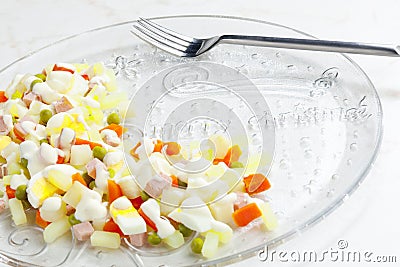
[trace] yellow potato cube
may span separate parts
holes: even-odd
[[[9,206],[12,216],[12,218],[15,224],[18,225],[24,224],[27,222],[27,218],[21,201],[15,198],[13,198],[9,200]]]
[[[55,241],[55,240],[63,235],[69,231],[71,226],[66,215],[60,219],[50,224],[44,229],[43,233],[44,239],[46,243],[51,243]]]
[[[114,249],[118,249],[120,246],[120,241],[121,243],[120,237],[118,233],[107,232],[103,231],[94,231],[90,238],[91,242],[91,245],[97,247],[102,247]]]

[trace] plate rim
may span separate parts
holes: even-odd
[[[340,195],[329,205],[310,219],[297,227],[261,245],[230,255],[215,259],[207,260],[202,262],[183,266],[192,266],[217,265],[221,266],[230,264],[244,260],[254,256],[266,246],[271,247],[275,247],[292,239],[309,229],[324,219],[344,203],[346,199],[354,193],[363,182],[371,170],[378,155],[382,143],[383,135],[383,116],[382,105],[376,89],[366,72],[352,59],[348,56],[342,53],[336,53],[346,60],[357,69],[364,78],[372,90],[378,109],[377,115],[378,119],[377,138],[374,143],[374,149],[370,159],[360,174],[348,188],[344,193]],[[239,20],[269,25],[286,29],[313,39],[319,39],[314,36],[302,31],[281,24],[260,19],[237,16],[210,14],[181,14],[179,15],[173,15],[150,17],[149,20],[156,20],[180,18],[202,18],[225,19]],[[129,20],[99,27],[64,37],[32,51],[8,64],[0,69],[0,74],[19,62],[40,52],[45,49],[58,44],[83,35],[94,32],[110,28],[129,24],[133,24],[137,20]],[[10,261],[7,261],[7,256],[0,253],[0,262],[10,265]]]

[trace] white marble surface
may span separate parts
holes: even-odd
[[[144,1],[132,0],[108,1],[80,0],[61,1],[47,0],[20,1],[2,0],[0,11],[0,69],[16,59],[44,45],[75,33],[114,23],[135,19],[139,16],[149,17],[162,15],[185,14],[216,14],[231,15],[263,19],[296,28],[314,35],[320,38],[344,40],[357,40],[367,42],[394,43],[400,44],[400,0],[361,1],[340,0],[332,1],[289,1],[249,0],[245,1],[229,0],[198,1],[190,0],[148,0]],[[305,233],[300,237],[285,244],[282,249],[316,250],[321,251],[335,246],[338,239],[346,239],[354,250],[365,249],[384,255],[397,255],[399,261],[400,218],[398,204],[400,200],[399,152],[400,142],[398,135],[400,129],[398,119],[400,99],[400,58],[385,58],[362,56],[352,56],[364,69],[375,85],[382,101],[384,113],[384,136],[380,154],[370,174],[356,193],[342,206],[322,222]],[[264,266],[268,265],[253,258],[233,266]],[[281,266],[312,266],[306,263],[292,265],[286,263]],[[370,264],[367,266],[396,266],[396,264]],[[327,263],[311,265],[325,266]],[[328,266],[339,266],[336,262]]]

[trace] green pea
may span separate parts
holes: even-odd
[[[19,186],[18,186],[15,192],[15,197],[19,200],[23,200],[27,199],[27,195],[26,190],[27,186],[25,185],[21,185]]]
[[[21,158],[20,160],[20,164],[23,168],[27,168],[28,164],[28,160],[24,158]]]
[[[36,79],[34,80],[33,80],[30,86],[30,90],[32,90],[35,84],[40,83],[42,83],[44,81],[40,79]]]
[[[112,113],[108,115],[107,119],[107,123],[110,124],[120,124],[120,118],[118,114],[116,113]]]
[[[179,179],[178,180],[178,186],[181,187],[186,188],[187,187],[187,183],[184,182]]]
[[[46,125],[49,120],[52,116],[53,115],[51,111],[47,109],[43,109],[45,110],[41,110],[40,115],[40,121],[39,119],[40,124]]]
[[[87,174],[89,173],[83,173],[82,176],[86,183],[86,184],[90,184],[93,180],[94,179]]]
[[[183,224],[182,223],[178,225],[178,229],[182,234],[185,237],[189,237],[193,232],[194,231],[188,228]]]
[[[142,191],[141,190],[140,195],[143,201],[147,201],[149,198],[149,196],[146,192]]]
[[[149,244],[153,245],[157,245],[161,243],[161,239],[157,234],[153,232],[153,233],[148,235],[148,239],[147,239]]]
[[[46,143],[49,144],[49,141],[45,138],[43,140],[42,138],[39,142],[41,146],[42,143]]]
[[[93,189],[95,186],[95,181],[94,180],[90,182],[88,186],[89,188],[93,190]]]
[[[198,237],[194,239],[193,240],[191,243],[191,248],[194,253],[199,254],[200,254],[203,246],[204,241],[200,238]]]
[[[244,167],[243,163],[236,161],[234,162],[232,162],[230,166],[230,168],[244,168]]]
[[[99,146],[95,146],[97,147],[94,147],[92,153],[93,153],[93,157],[97,158],[102,161],[104,158],[107,152],[107,150],[103,147]]]
[[[115,172],[114,169],[110,169],[112,168],[108,169],[110,178],[113,178],[115,176]]]
[[[77,219],[76,218],[74,214],[71,214],[68,218],[68,220],[71,225],[75,225],[81,223],[81,221]]]
[[[35,76],[43,81],[46,81],[46,75],[42,73],[38,73],[40,74],[36,74]]]

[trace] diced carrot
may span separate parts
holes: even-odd
[[[164,145],[162,141],[161,140],[157,140],[157,142],[154,147],[153,152],[161,152],[163,145]]]
[[[133,199],[130,199],[130,201],[134,207],[135,209],[139,209],[142,203],[143,204],[144,202],[141,196],[139,196]]]
[[[117,133],[118,137],[121,137],[125,130],[121,125],[115,124],[111,124],[105,127],[98,131],[101,133],[103,130],[107,129],[115,131]]]
[[[228,167],[229,167],[232,162],[238,161],[242,153],[242,152],[239,146],[237,145],[233,145],[235,146],[230,147],[227,152],[223,160]]]
[[[130,154],[136,161],[139,160],[139,156],[136,152],[137,149],[141,146],[141,142],[140,141],[130,150]]]
[[[271,187],[271,185],[268,179],[262,174],[256,173],[258,174],[252,174],[244,178],[243,181],[245,185],[246,192],[250,195],[256,194],[267,190]]]
[[[58,154],[57,162],[55,163],[60,164],[64,163],[65,157],[63,157],[59,155]]]
[[[10,199],[15,198],[15,194],[16,190],[12,189],[9,184],[8,186],[7,184],[6,189],[6,193],[8,197],[8,199]]]
[[[69,72],[73,74],[74,72],[75,71],[61,66],[57,66],[57,64],[55,64],[53,68],[53,71],[65,71]]]
[[[5,94],[5,91],[0,91],[0,103],[5,102],[8,100],[8,99]]]
[[[118,233],[120,236],[124,236],[123,232],[122,231],[118,225],[112,220],[114,219],[109,219],[111,220],[107,221],[103,227],[103,231],[110,232]]]
[[[41,217],[40,212],[38,209],[36,212],[36,217],[35,221],[38,226],[42,228],[45,228],[51,223],[46,221]]]
[[[88,74],[83,74],[81,75],[85,80],[89,81],[90,80]]]
[[[76,181],[82,184],[87,187],[87,185],[86,181],[85,181],[80,173],[76,173],[72,175],[72,180],[73,182]]]
[[[97,146],[102,146],[101,144],[94,142],[93,142],[79,138],[76,138],[75,141],[75,145],[89,145],[91,149],[92,149]]]
[[[255,203],[251,203],[247,205],[234,211],[232,215],[234,221],[236,225],[241,226],[245,226],[255,219],[261,216],[262,214],[260,210],[256,204]]]
[[[214,158],[213,163],[214,165],[218,165],[220,162],[224,162],[224,159],[218,158]]]
[[[178,143],[174,142],[169,142],[165,145],[167,145],[166,152],[166,154],[171,156],[172,155],[178,155],[180,152],[181,147],[180,146]]]
[[[15,126],[13,129],[13,132],[16,138],[20,141],[24,141],[25,139],[24,140],[24,135],[20,132],[18,130]]]
[[[178,177],[177,177],[174,175],[169,176],[171,177],[172,186],[174,187],[178,187]]]
[[[123,195],[122,191],[120,187],[117,183],[112,180],[109,179],[108,182],[108,200],[110,204],[116,199],[122,196],[124,196]]]
[[[143,211],[139,208],[138,212],[142,218],[143,218],[147,225],[157,232],[158,231],[156,226],[154,222],[149,218],[147,216]]]

